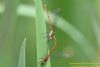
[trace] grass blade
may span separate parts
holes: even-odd
[[[47,46],[47,38],[42,38],[44,37],[40,34],[45,33],[46,33],[46,27],[45,18],[44,14],[41,0],[35,0],[36,12],[36,36],[37,50],[37,67],[42,67],[40,61],[41,59],[42,58],[47,55],[48,52],[47,49],[48,51]],[[50,67],[50,62],[49,62],[45,64],[47,65],[46,66],[44,65],[43,67],[45,66],[46,67]]]
[[[25,67],[25,48],[26,42],[26,38],[25,38],[21,45],[19,56],[18,65],[18,67]]]

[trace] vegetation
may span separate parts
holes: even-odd
[[[50,41],[48,42],[46,35],[47,35],[46,32],[49,32],[49,25],[44,22],[47,22],[48,20],[47,15],[48,14],[44,13],[44,9],[43,4],[44,6],[44,1],[38,0],[0,0],[0,67],[41,67],[40,61],[48,52],[48,45],[51,50],[53,46],[54,45],[52,41]],[[50,59],[46,64],[46,67],[70,67],[68,65],[71,63],[85,63],[90,62],[99,63],[100,57],[99,59],[100,53],[99,54],[100,50],[100,25],[99,21],[100,15],[100,10],[99,6],[100,2],[99,0],[46,0],[46,4],[48,8],[51,22],[54,27],[54,31],[55,35],[57,38],[57,47],[53,54],[52,54]],[[59,15],[55,15],[54,11],[59,8],[60,8],[60,13]],[[55,18],[56,16],[56,20],[55,22]],[[45,66],[41,66],[44,67],[45,67]]]

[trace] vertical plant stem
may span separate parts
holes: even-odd
[[[42,59],[42,58],[46,56],[48,52],[47,49],[48,51],[47,46],[47,38],[45,38],[43,37],[43,33],[46,34],[46,27],[45,18],[44,14],[41,0],[35,0],[36,12],[36,36],[37,50],[37,67],[46,67],[50,67],[50,60],[43,66],[42,66],[40,62]]]

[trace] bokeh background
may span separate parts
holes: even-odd
[[[100,57],[99,59],[100,53],[100,12],[100,0],[46,0],[46,4],[48,8],[49,11],[53,14],[53,13],[56,9],[60,8],[60,11],[58,15],[56,16],[59,16],[66,21],[66,23],[70,24],[71,27],[66,27],[69,28],[68,31],[61,30],[59,26],[57,27],[55,27],[55,34],[57,38],[58,47],[57,48],[55,52],[51,57],[51,66],[54,67],[67,67],[69,63],[91,62],[99,63]],[[25,56],[26,60],[26,67],[35,67],[37,66],[36,59],[36,36],[35,15],[34,17],[35,13],[34,6],[35,8],[34,0],[0,0],[0,67],[18,67],[18,61],[20,49],[22,42],[26,36],[27,41],[26,42]],[[57,25],[57,21],[55,21],[56,23]],[[93,48],[93,51],[89,51],[92,50]],[[57,20],[59,20],[58,17]],[[70,33],[68,32],[69,30],[70,32]],[[49,46],[52,47],[52,45]],[[44,0],[43,3],[44,5]],[[63,23],[62,21],[61,23]],[[64,29],[66,29],[65,27]],[[48,28],[48,25],[47,26]]]

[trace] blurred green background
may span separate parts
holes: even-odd
[[[67,67],[69,63],[73,63],[86,62],[96,62],[94,63],[100,62],[99,59],[100,61],[100,23],[100,1],[98,0],[46,0],[46,3],[48,7],[48,10],[53,14],[52,12],[57,9],[60,8],[60,15],[59,13],[60,18],[64,19],[69,25],[66,26],[62,28],[60,26],[55,27],[55,34],[57,38],[57,44],[58,46],[55,52],[51,57],[51,67]],[[34,0],[0,0],[0,67],[18,67],[18,63],[19,53],[22,42],[26,36],[27,41],[26,42],[25,57],[26,55],[26,67],[35,67],[37,66],[36,59],[36,34],[35,17],[34,6],[35,8]],[[64,23],[62,22],[57,23],[57,21],[56,21],[57,25],[58,24],[62,23],[62,26]],[[59,21],[59,18],[56,19]],[[52,46],[53,45],[49,46],[52,47]],[[68,31],[65,31],[66,30]],[[92,50],[94,51],[91,51]]]

